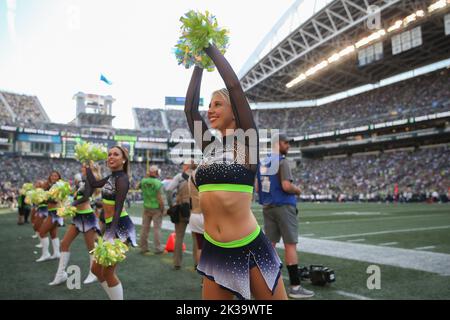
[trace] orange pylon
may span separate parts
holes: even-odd
[[[176,235],[174,231],[173,233],[170,234],[167,240],[166,245],[164,250],[167,252],[172,252],[174,251]],[[184,242],[182,245],[182,250],[184,251],[186,250],[186,246]]]

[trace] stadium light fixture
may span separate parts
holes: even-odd
[[[428,12],[430,13],[435,11],[444,7],[448,4],[446,0],[440,0],[432,4],[428,7]]]
[[[397,20],[393,25],[389,27],[387,31],[389,32],[387,33],[389,33],[398,29],[403,25],[403,21],[401,20]]]
[[[417,18],[417,17],[416,13],[414,13],[410,15],[405,18],[404,18],[403,22],[404,20],[404,26],[406,26],[410,23],[416,20]]]
[[[310,76],[314,74],[318,71],[328,66],[328,62],[329,61],[325,60],[321,62],[308,70],[305,74],[306,76]]]
[[[300,82],[306,79],[306,75],[303,73],[301,74],[296,78],[291,81],[287,84],[286,85],[287,88],[290,88]]]
[[[358,48],[359,48],[372,42],[378,39],[386,34],[386,30],[382,29],[378,31],[371,34],[371,35],[364,38],[355,43],[355,47]]]
[[[424,17],[425,15],[425,14],[424,10],[420,10],[416,11],[416,16],[419,17]]]
[[[325,68],[330,64],[337,62],[343,57],[366,45],[374,42],[386,35],[386,34],[407,26],[411,23],[426,15],[424,10],[417,10],[416,12],[409,15],[402,19],[397,21],[387,29],[381,29],[368,36],[361,39],[354,44],[347,47],[337,53],[334,53],[322,62],[312,67],[305,72],[300,74],[300,75],[286,84],[286,88],[290,88],[314,74],[318,71]],[[439,0],[428,7],[428,11],[431,12],[444,7],[450,4],[450,0]]]
[[[347,55],[355,51],[355,46],[351,45],[347,47],[339,52],[339,56],[342,57]]]
[[[337,61],[342,57],[337,53],[335,53],[332,55],[327,59],[328,63],[332,63]]]

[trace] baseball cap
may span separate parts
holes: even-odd
[[[293,142],[293,139],[288,137],[285,133],[277,133],[273,135],[271,139],[271,140],[273,144],[276,140],[281,141],[290,142],[288,143]]]

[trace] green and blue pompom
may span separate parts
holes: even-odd
[[[122,242],[118,239],[116,239],[112,242],[102,239],[104,238],[99,238],[94,248],[90,253],[94,255],[95,262],[105,267],[112,266],[116,264],[125,260],[126,256],[125,254],[128,250],[128,246]]]
[[[22,195],[26,195],[27,192],[33,190],[34,188],[33,184],[31,183],[24,183],[21,189],[20,190],[20,194]]]
[[[65,203],[63,207],[59,207],[57,210],[57,215],[64,218],[67,217],[75,217],[77,212],[77,208],[73,206],[70,205],[70,203]]]
[[[41,188],[35,188],[37,189],[33,189],[26,192],[25,203],[30,205],[35,204],[33,205],[38,205],[43,203],[47,201],[49,197],[48,192]]]
[[[48,192],[48,195],[50,199],[62,202],[66,201],[68,197],[71,193],[72,191],[69,183],[65,181],[61,180],[59,180],[52,186]]]
[[[182,23],[181,29],[182,35],[179,39],[175,47],[175,55],[179,65],[184,65],[186,69],[196,65],[208,71],[213,71],[215,67],[213,61],[206,54],[203,50],[211,44],[215,45],[222,54],[225,54],[229,41],[227,29],[219,27],[216,18],[207,11],[206,10],[205,14],[191,10],[179,19]]]
[[[104,160],[108,159],[107,158],[107,150],[105,146],[97,144],[94,144],[90,142],[82,142],[81,144],[77,144],[74,149],[75,149],[75,158],[79,161],[83,163],[84,162],[95,161],[93,162]]]

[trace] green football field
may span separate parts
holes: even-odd
[[[302,282],[305,287],[315,292],[314,299],[450,299],[450,205],[446,204],[305,204],[299,205],[299,264],[308,266],[314,264],[327,266],[335,271],[337,281],[325,287],[314,286],[307,281]],[[70,289],[65,285],[54,287],[47,286],[54,276],[58,264],[57,260],[40,263],[33,262],[40,256],[40,249],[34,248],[38,241],[30,237],[33,233],[30,225],[17,226],[17,213],[4,209],[0,213],[0,253],[1,257],[0,272],[0,299],[106,299],[106,294],[98,284],[81,285],[81,289]],[[184,255],[183,268],[178,271],[172,270],[172,254],[142,256],[137,248],[130,249],[126,259],[118,268],[118,275],[124,285],[124,299],[164,299],[187,300],[201,298],[201,277],[193,270],[192,239],[188,233],[185,238],[187,250]],[[83,240],[80,236],[72,245],[70,265],[80,266],[83,280],[88,271],[88,254]],[[165,216],[163,236],[164,243],[173,229],[173,225]],[[379,269],[379,288],[373,288],[373,276],[369,270],[374,267]],[[135,219],[140,217],[142,205],[133,205],[128,211]],[[262,210],[256,204],[253,208],[259,222],[263,226]],[[283,277],[287,286],[287,269],[282,268]],[[283,261],[284,255],[281,245],[277,250]],[[59,238],[63,237],[65,228],[59,228]],[[138,234],[140,231],[139,218],[136,223]],[[151,231],[149,239],[153,236]]]

